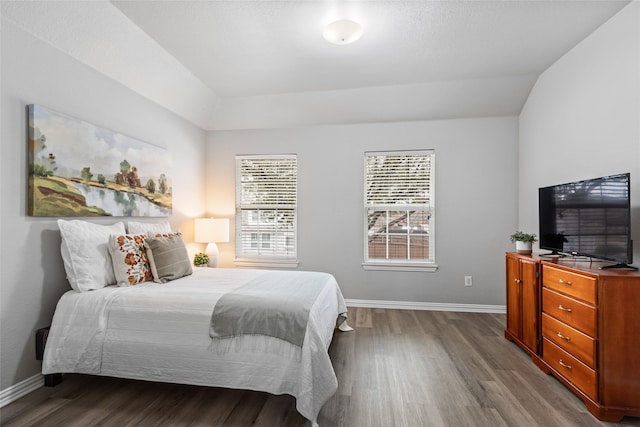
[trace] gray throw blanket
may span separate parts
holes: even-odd
[[[328,273],[306,272],[266,272],[265,274],[222,296],[217,302],[211,317],[210,330],[211,338],[226,338],[243,335],[265,335],[281,339],[301,347],[305,337],[310,309],[330,277]]]

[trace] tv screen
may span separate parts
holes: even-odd
[[[555,253],[578,255],[613,261],[622,264],[632,263],[632,252],[630,222],[630,174],[626,173],[540,188],[539,193],[539,244],[541,249],[551,250]]]

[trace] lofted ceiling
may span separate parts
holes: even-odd
[[[390,0],[347,1],[323,0],[145,1],[1,1],[3,18],[201,127],[210,130],[256,128],[517,115],[540,73],[630,2],[613,0],[527,0],[465,1]],[[364,26],[364,36],[352,45],[331,45],[321,37],[324,24],[343,18],[354,19]]]

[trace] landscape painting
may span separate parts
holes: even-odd
[[[58,113],[38,105],[28,105],[28,215],[41,217],[138,216],[162,217],[170,216],[172,211],[171,156],[167,150],[96,126],[86,122]]]

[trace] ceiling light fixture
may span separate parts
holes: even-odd
[[[339,20],[331,23],[326,26],[323,32],[323,37],[331,43],[339,45],[345,45],[356,41],[363,35],[363,28],[359,23],[346,19],[344,20]]]

